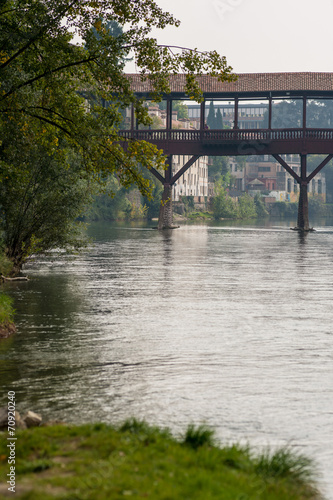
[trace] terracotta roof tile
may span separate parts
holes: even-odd
[[[198,77],[199,84],[204,93],[213,93],[222,92],[231,93],[246,92],[293,91],[333,91],[333,73],[326,73],[303,72],[299,73],[250,73],[238,74],[238,80],[234,82],[221,82],[216,78],[208,76],[204,76]],[[129,74],[128,76],[132,81],[132,89],[137,92],[147,93],[152,90],[149,81],[142,82],[140,74]],[[171,92],[184,92],[185,78],[184,74],[170,76],[170,82]]]

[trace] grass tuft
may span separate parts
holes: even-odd
[[[307,457],[296,453],[287,447],[286,448],[282,448],[272,453],[268,450],[255,459],[255,472],[259,475],[266,478],[272,477],[275,478],[289,478],[303,483],[311,481],[314,479],[314,466],[312,460]]]
[[[183,444],[188,445],[194,449],[197,449],[205,445],[208,446],[214,446],[215,442],[214,435],[214,431],[210,429],[205,425],[201,425],[197,427],[191,424],[188,427],[184,437]]]

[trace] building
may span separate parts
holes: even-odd
[[[173,201],[179,201],[181,196],[194,196],[194,203],[204,203],[207,196],[209,195],[208,190],[208,156],[200,157],[178,180],[173,187]],[[189,156],[175,155],[173,156],[172,171],[173,175],[178,172],[187,161],[192,157]]]
[[[229,168],[231,173],[235,179],[235,188],[240,191],[246,191],[253,195],[259,193],[265,196],[270,196],[270,192],[274,192],[274,198],[278,201],[297,201],[299,189],[298,183],[284,168],[269,155],[262,156],[249,156],[242,166],[241,162],[234,157],[229,157]],[[325,174],[321,172],[308,184],[308,191],[310,195],[320,195],[325,202],[326,196],[326,187]],[[284,159],[296,174],[300,175],[300,159],[299,155],[283,155]]]

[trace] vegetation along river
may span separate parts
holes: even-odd
[[[41,413],[45,419],[58,419],[77,423],[91,421],[117,422],[133,416],[161,426],[168,426],[176,435],[192,423],[213,426],[221,442],[248,442],[256,447],[291,444],[298,451],[314,458],[320,471],[322,487],[328,499],[333,499],[333,448],[332,444],[333,384],[333,221],[316,224],[317,231],[303,236],[289,229],[290,224],[279,222],[242,225],[226,222],[186,225],[177,230],[162,233],[141,225],[94,225],[89,230],[96,243],[74,259],[64,255],[39,259],[24,268],[30,281],[6,283],[6,290],[15,298],[17,334],[0,343],[1,405],[5,404],[8,390],[16,391],[17,405],[22,412],[28,409]]]

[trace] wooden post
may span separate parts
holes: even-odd
[[[234,129],[238,129],[238,102],[238,97],[235,98],[234,115]]]
[[[167,130],[171,130],[172,128],[172,101],[169,97],[167,100],[166,113],[166,128]]]

